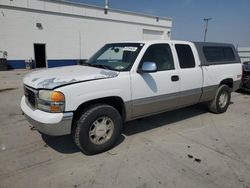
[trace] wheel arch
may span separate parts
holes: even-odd
[[[232,78],[225,78],[227,79],[223,79],[220,83],[219,86],[223,85],[227,85],[229,88],[233,89],[233,86],[234,82]]]
[[[73,121],[75,121],[79,115],[83,112],[89,107],[96,104],[106,104],[111,106],[115,108],[120,114],[123,120],[127,119],[126,118],[127,113],[126,111],[125,104],[122,98],[117,96],[111,96],[109,97],[99,98],[84,102],[85,103],[80,104],[74,112]]]

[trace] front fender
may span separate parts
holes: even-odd
[[[79,83],[70,85],[56,89],[56,90],[61,92],[64,93],[65,97],[65,110],[68,111],[75,111],[78,107],[80,105],[88,101],[106,97],[114,96],[118,96],[119,97],[125,102],[132,100],[131,99],[131,91],[129,75],[128,73],[126,74],[120,74],[118,77],[114,78],[105,79]]]

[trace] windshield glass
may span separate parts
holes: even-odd
[[[114,70],[119,71],[129,71],[132,66],[142,48],[144,44],[138,43],[114,43],[110,44],[107,44],[103,47],[87,61],[87,65],[96,67],[101,68]]]

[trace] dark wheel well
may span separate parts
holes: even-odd
[[[87,108],[96,104],[106,104],[111,106],[115,108],[120,114],[123,120],[125,120],[126,116],[125,106],[124,105],[124,101],[119,97],[106,97],[104,98],[97,99],[89,101],[88,101],[80,105],[74,113],[73,121],[74,119],[75,121],[78,116],[79,118],[79,114],[80,114],[86,110]]]
[[[231,78],[227,78],[229,79],[225,79],[220,82],[220,85],[226,85],[230,88],[232,89],[233,87],[233,79]]]

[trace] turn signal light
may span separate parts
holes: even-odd
[[[60,112],[61,111],[61,107],[59,106],[54,106],[54,105],[50,107],[50,111],[53,112]]]
[[[51,101],[56,102],[60,102],[65,100],[65,99],[64,95],[60,92],[56,91],[54,91],[51,96]]]

